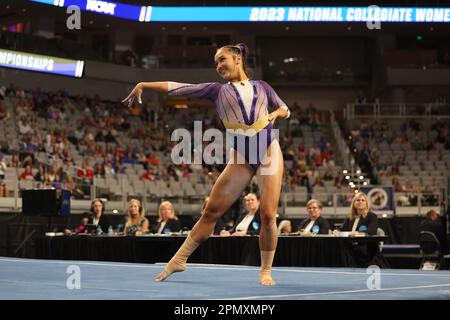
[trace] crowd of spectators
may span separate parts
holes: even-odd
[[[352,126],[349,131],[349,143],[358,164],[364,171],[370,174],[373,181],[382,184],[389,180],[395,191],[407,194],[398,198],[402,204],[417,205],[417,196],[420,192],[425,194],[422,200],[429,204],[437,202],[437,197],[430,194],[439,191],[438,186],[426,177],[430,172],[435,173],[439,176],[439,172],[448,167],[447,159],[445,155],[450,148],[450,122],[439,119],[428,121],[418,121],[416,118],[393,123],[385,120],[363,121]]]
[[[192,108],[181,110],[169,107],[157,106],[151,102],[128,111],[119,101],[104,101],[99,96],[91,97],[76,95],[71,97],[67,91],[45,92],[39,89],[31,90],[23,90],[12,85],[1,88],[0,112],[2,108],[9,118],[2,121],[15,121],[19,144],[9,146],[8,164],[3,160],[5,166],[18,168],[18,179],[22,181],[33,181],[34,187],[49,188],[69,188],[76,197],[81,199],[90,197],[90,188],[95,178],[116,178],[121,174],[126,174],[129,166],[141,166],[139,179],[146,182],[175,180],[188,180],[194,175],[200,176],[200,183],[212,185],[222,171],[222,165],[173,164],[163,160],[171,155],[172,147],[178,142],[170,141],[170,133],[181,127],[193,133],[195,120],[202,121],[203,131],[212,128],[222,128],[218,118],[214,116],[214,108]],[[303,110],[297,102],[292,105],[292,114],[282,138],[283,153],[286,161],[291,164],[286,171],[287,191],[296,186],[303,186],[307,188],[308,193],[312,193],[315,186],[323,186],[324,181],[336,181],[342,183],[335,171],[336,160],[329,136],[325,135],[322,129],[323,115],[311,104]],[[306,134],[313,135],[314,139],[311,144],[298,143]],[[256,180],[248,190],[257,190]],[[11,105],[9,109],[6,104],[6,97]],[[204,140],[203,147],[210,143]],[[13,190],[15,186],[6,186]]]

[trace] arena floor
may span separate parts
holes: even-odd
[[[450,299],[450,271],[434,271],[387,269],[381,269],[379,276],[364,269],[334,268],[311,268],[275,267],[273,274],[278,285],[271,287],[260,286],[257,280],[259,268],[242,266],[190,264],[185,272],[175,274],[164,282],[155,282],[152,278],[162,270],[163,264],[145,264],[23,259],[9,258],[0,258],[0,299],[20,299],[33,300],[37,299],[80,300],[90,299],[113,300],[117,299],[158,300],[293,300],[391,300],[430,299]]]

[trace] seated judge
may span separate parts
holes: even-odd
[[[100,226],[103,233],[107,232],[108,229],[111,224],[110,223],[108,216],[104,214],[105,210],[105,206],[103,201],[102,200],[97,198],[98,199],[94,199],[91,203],[91,214],[89,218],[88,224],[91,225]]]
[[[67,228],[63,231],[67,235],[82,234],[95,231],[93,229],[89,229],[89,226],[100,227],[103,233],[107,232],[108,229],[111,224],[109,218],[104,214],[105,208],[103,201],[97,198],[92,201],[90,211],[89,213],[84,213],[81,220],[79,225],[74,232]]]
[[[306,203],[307,210],[309,217],[301,222],[299,226],[299,232],[301,235],[316,234],[328,234],[330,229],[329,223],[326,219],[321,216],[322,209],[323,207],[320,201],[315,199],[311,199]]]
[[[292,224],[290,220],[281,220],[278,226],[278,233],[279,235],[283,235],[290,234],[292,231]]]
[[[363,192],[358,192],[352,199],[350,211],[348,216],[345,220],[340,230],[343,231],[350,232],[350,235],[377,235],[378,222],[377,215],[370,210],[369,199]],[[347,244],[349,247],[355,262],[359,267],[367,267],[373,264],[378,264],[377,260],[375,259],[379,251],[378,243],[373,242],[371,243],[357,243]]]
[[[148,232],[149,228],[149,222],[145,215],[145,211],[142,205],[140,200],[136,199],[131,199],[128,204],[128,212],[124,229],[125,231],[125,235],[137,236],[142,235]]]
[[[174,209],[172,203],[169,201],[164,201],[160,204],[158,213],[159,217],[156,224],[153,229],[153,233],[160,234],[166,234],[172,232],[179,232],[181,229],[181,225],[177,217],[176,217]]]
[[[378,221],[376,213],[371,212],[368,198],[363,192],[359,192],[352,199],[350,211],[341,228],[340,231],[350,232],[351,235],[377,235]]]
[[[246,213],[245,212],[239,216],[234,226],[229,230],[222,230],[220,234],[222,236],[238,236],[255,235],[259,234],[261,222],[260,223],[259,200],[255,193],[249,193],[244,197]]]

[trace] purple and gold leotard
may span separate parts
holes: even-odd
[[[286,105],[278,96],[271,86],[262,80],[250,80],[253,90],[253,97],[249,117],[247,114],[241,97],[238,91],[233,84],[229,83],[224,84],[218,83],[211,83],[191,84],[172,82],[168,82],[168,94],[175,96],[185,96],[193,98],[206,99],[210,100],[215,104],[217,112],[224,126],[229,130],[243,129],[241,130],[254,129],[256,134],[249,136],[245,136],[245,152],[240,152],[240,148],[238,148],[238,135],[234,136],[234,149],[244,155],[245,159],[252,167],[256,171],[262,160],[268,148],[275,137],[272,133],[272,125],[268,120],[268,114],[280,107],[288,109]],[[260,148],[260,139],[267,139],[267,144],[263,144],[265,147]],[[254,151],[250,146],[258,146]]]

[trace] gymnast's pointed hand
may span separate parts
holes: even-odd
[[[141,105],[142,103],[141,95],[143,90],[143,85],[142,83],[138,83],[130,93],[122,102],[127,104],[128,108],[131,108],[135,99],[137,98],[137,100]]]

